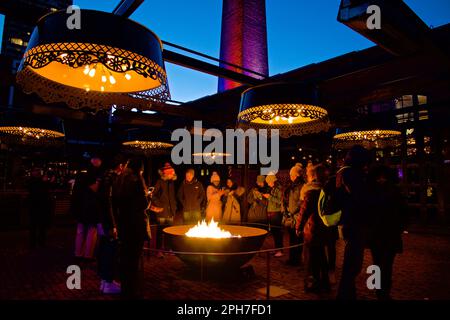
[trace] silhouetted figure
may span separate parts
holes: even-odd
[[[407,220],[407,205],[397,185],[397,179],[393,170],[385,166],[380,166],[373,169],[369,175],[369,180],[371,185],[371,189],[376,199],[374,210],[374,221],[372,237],[369,240],[369,247],[371,251],[373,259],[373,264],[380,267],[381,275],[381,289],[375,291],[379,300],[387,300],[391,299],[390,294],[392,283],[392,274],[395,255],[402,252],[403,248],[401,236],[404,230]]]
[[[84,258],[88,260],[92,260],[94,256],[94,252],[97,239],[97,228],[100,221],[101,212],[104,208],[102,198],[99,191],[101,180],[93,175],[89,175],[85,178],[86,188],[80,192],[82,193],[78,201],[80,201],[79,207],[79,211],[77,214],[77,232],[75,244],[75,256],[78,258]]]
[[[266,180],[270,192],[263,194],[263,197],[268,200],[267,210],[269,225],[269,229],[273,236],[275,248],[280,248],[280,250],[276,251],[274,255],[276,257],[282,257],[283,255],[282,249],[283,245],[283,241],[282,218],[283,217],[282,210],[282,191],[280,186],[275,175],[267,175]]]
[[[284,196],[283,198],[284,202],[285,214],[293,223],[286,225],[289,235],[289,246],[299,245],[299,244],[303,243],[303,235],[297,236],[296,234],[295,221],[300,211],[301,203],[301,190],[304,184],[304,176],[303,167],[299,162],[290,169],[290,181],[284,192]],[[300,265],[302,257],[303,246],[293,248],[289,249],[289,259],[285,262],[289,265],[296,266]]]
[[[28,184],[28,189],[29,193],[28,197],[30,224],[30,246],[32,249],[38,246],[45,246],[47,229],[50,223],[52,212],[52,201],[50,191],[50,185],[41,174],[40,169],[34,168],[31,173],[31,177]]]
[[[131,159],[128,162],[124,171],[119,177],[113,188],[113,196],[118,207],[118,228],[120,243],[120,268],[121,290],[122,298],[127,299],[136,299],[141,297],[140,292],[140,280],[142,271],[139,267],[139,263],[143,248],[144,241],[146,237],[146,220],[145,211],[148,207],[147,194],[147,189],[142,176],[143,172],[143,163],[138,159]]]
[[[96,204],[98,207],[95,211],[91,208],[87,209],[92,199],[92,185],[95,179],[97,185],[93,188],[99,190],[104,176],[102,165],[102,160],[97,156],[93,156],[90,160],[90,165],[86,171],[80,171],[77,175],[72,190],[70,211],[77,221],[77,232],[75,242],[75,257],[79,259],[84,258],[92,261],[97,239],[97,225],[100,221],[100,217],[105,204],[100,194],[96,194]]]
[[[373,197],[370,193],[367,178],[367,167],[369,163],[369,156],[367,150],[360,146],[353,146],[346,155],[345,164],[346,168],[338,175],[336,185],[341,194],[343,206],[341,220],[343,237],[345,241],[344,260],[337,298],[340,299],[356,299],[356,293],[355,280],[357,276],[361,271],[362,267],[365,247],[371,231],[370,225],[371,219],[371,211],[374,201]]]
[[[113,196],[113,187],[124,170],[126,162],[122,156],[118,155],[113,162],[113,169],[106,172],[102,181],[100,188],[100,194],[104,203],[100,218],[100,224],[98,228],[99,239],[98,254],[98,273],[101,280],[100,291],[106,294],[116,294],[120,293],[120,285],[113,280],[117,277],[116,264],[118,256],[118,228],[117,224],[118,214],[118,208],[116,200]]]
[[[267,208],[268,200],[262,196],[269,192],[268,188],[265,184],[265,176],[259,174],[256,181],[256,187],[252,188],[248,194],[247,201],[250,206],[248,212],[248,220],[249,224],[261,224],[255,227],[263,227],[268,224],[267,215]]]
[[[329,292],[330,286],[328,272],[328,263],[326,253],[327,228],[323,223],[318,212],[318,202],[321,190],[325,181],[325,168],[321,165],[308,167],[307,172],[307,182],[302,189],[302,203],[296,226],[297,235],[303,234],[304,244],[304,251],[305,261],[307,268],[307,276],[305,280],[305,292],[313,292],[318,293],[321,291]]]
[[[167,163],[159,170],[160,178],[156,183],[152,195],[152,209],[155,213],[158,226],[157,228],[156,245],[158,249],[168,249],[163,242],[163,228],[173,225],[175,215],[177,211],[177,203],[175,189],[175,182],[177,178],[175,171],[169,163]],[[157,252],[159,257],[163,256],[161,252]]]

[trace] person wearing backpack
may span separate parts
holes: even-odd
[[[301,203],[300,195],[302,188],[304,185],[304,175],[302,163],[296,163],[290,170],[290,182],[284,192],[283,202],[285,210],[285,216],[291,219],[284,219],[293,222],[289,223],[285,223],[285,227],[287,227],[289,235],[289,246],[299,245],[303,243],[303,238],[296,235],[295,223],[297,215],[299,214]],[[292,266],[299,266],[301,263],[303,250],[303,246],[293,248],[289,249],[289,258],[285,263]]]
[[[371,223],[373,219],[372,209],[375,204],[375,200],[369,189],[367,177],[367,169],[369,162],[369,152],[363,147],[355,144],[348,152],[345,159],[345,169],[341,171],[336,180],[336,187],[340,196],[342,207],[342,214],[340,222],[345,243],[344,256],[344,261],[342,269],[342,274],[339,285],[337,299],[342,300],[352,300],[356,299],[356,291],[355,280],[362,268],[365,248],[371,232]]]
[[[307,269],[307,275],[305,279],[305,292],[319,293],[323,291],[329,293],[330,287],[328,272],[328,264],[325,251],[327,227],[323,223],[318,211],[318,203],[320,194],[326,178],[324,165],[319,165],[313,166],[309,166],[307,170],[307,182],[302,189],[302,196],[303,200],[297,220],[296,227],[296,232],[299,236],[303,235],[304,243],[304,250],[305,262]]]

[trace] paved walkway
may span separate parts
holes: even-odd
[[[66,286],[66,268],[73,263],[72,252],[74,230],[66,228],[52,229],[49,236],[49,244],[47,248],[30,251],[26,249],[27,237],[26,232],[0,232],[0,299],[103,299],[118,299],[118,297],[101,295],[98,290],[99,280],[97,276],[95,263],[81,264],[82,273],[81,290],[69,290]],[[257,292],[266,286],[266,257],[257,255],[249,262],[256,274],[252,277],[229,277],[225,280],[199,280],[199,274],[191,273],[176,256],[166,256],[163,260],[152,256],[144,256],[144,294],[146,299],[265,299],[264,291]],[[450,299],[450,233],[444,233],[432,235],[425,232],[415,233],[404,234],[404,253],[398,256],[394,269],[394,288],[392,293],[393,299],[421,300]],[[323,295],[307,294],[303,293],[303,283],[304,271],[299,268],[284,265],[285,257],[271,259],[271,285],[287,290],[288,292],[273,299],[333,299],[335,295],[335,286],[331,294]],[[363,272],[358,279],[358,292],[361,299],[374,299],[374,293],[365,287],[366,276]],[[338,241],[338,276],[342,263],[343,243]],[[368,251],[365,258],[364,269],[371,261]],[[270,247],[273,241],[269,237],[263,247]]]

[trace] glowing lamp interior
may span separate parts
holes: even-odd
[[[108,55],[107,62],[110,68],[99,62],[89,64],[77,68],[69,66],[70,56],[65,53],[60,55],[59,61],[54,61],[41,68],[31,70],[46,78],[58,83],[77,88],[84,89],[87,91],[110,92],[138,92],[156,88],[162,85],[158,78],[144,77],[138,74],[133,70],[126,70],[129,68],[127,64],[120,65],[120,57],[112,55]],[[118,72],[112,69],[119,68]],[[160,68],[161,73],[165,72]],[[94,49],[97,46],[93,45]],[[119,66],[114,65],[119,63]]]
[[[204,220],[188,230],[185,234],[187,237],[204,238],[213,238],[217,239],[222,238],[240,238],[240,235],[234,235],[229,232],[224,230],[219,227],[217,222],[213,219],[208,223]]]

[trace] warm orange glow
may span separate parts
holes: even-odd
[[[39,68],[33,68],[26,66],[36,73],[50,80],[69,86],[89,91],[108,92],[122,93],[131,92],[139,92],[149,90],[160,87],[162,85],[160,77],[145,77],[138,74],[133,70],[127,70],[122,64],[122,72],[113,71],[104,64],[97,62],[80,67],[75,68],[68,65],[68,63],[62,63],[57,61],[53,61],[48,64]],[[158,72],[165,76],[165,71],[148,59],[133,53],[120,49],[116,49],[122,56],[113,55],[113,54],[108,55],[107,65],[112,65],[123,57],[132,57],[139,60],[140,65],[145,66],[147,65],[157,69]],[[84,44],[89,50],[96,51],[106,50],[103,46],[92,44]],[[44,46],[32,48],[33,54],[36,54],[46,50]],[[66,53],[60,55],[61,61],[68,57]],[[25,56],[31,52],[26,51]],[[63,44],[54,44],[57,46]],[[71,44],[65,44],[66,46]]]
[[[222,238],[231,238],[236,237],[240,238],[240,235],[233,235],[228,231],[223,230],[219,227],[217,222],[213,219],[208,223],[204,220],[188,230],[185,235],[189,237],[202,238],[213,238],[217,239]]]

